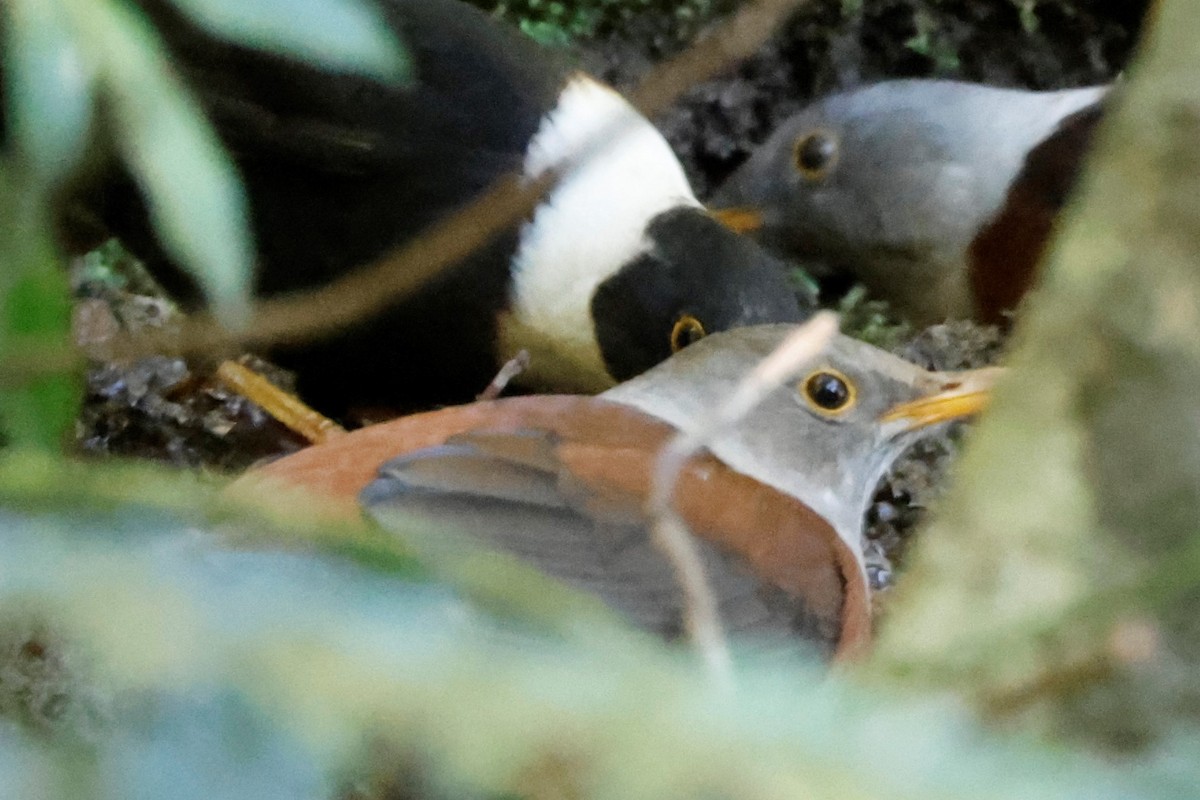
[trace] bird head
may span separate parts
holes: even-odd
[[[786,266],[746,237],[735,235],[698,208],[682,207],[657,216],[646,229],[646,248],[597,286],[590,303],[591,320],[607,372],[618,381],[633,378],[708,334],[749,325],[800,321],[802,315],[795,291],[786,281]]]
[[[877,484],[896,457],[930,426],[968,416],[984,408],[1000,368],[955,372],[931,372],[866,343],[839,334],[816,361],[799,370],[770,393],[757,408],[707,446],[711,452],[734,469],[800,499],[830,521],[854,553],[861,553],[862,518]],[[605,398],[633,406],[686,431],[724,400],[752,365],[771,353],[795,328],[788,325],[764,325],[708,336],[645,374],[604,394]]]
[[[1104,88],[1032,93],[950,81],[894,80],[839,94],[816,102],[787,120],[719,190],[710,203],[737,228],[752,232],[771,249],[809,262],[817,272],[850,274],[917,318],[933,321],[951,314],[969,316],[971,311],[962,272],[966,250],[975,235],[1000,208],[1030,149],[1048,136],[1063,118],[1101,99]]]

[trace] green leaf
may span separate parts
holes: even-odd
[[[564,48],[570,45],[571,41],[570,35],[561,28],[549,22],[528,20],[520,20],[519,25],[520,29],[528,36],[546,47],[560,47]]]
[[[145,196],[156,231],[169,254],[195,276],[224,324],[237,327],[248,318],[253,255],[244,194],[237,172],[197,104],[173,76],[158,38],[144,18],[122,3],[111,0],[65,0],[81,31],[86,31],[117,126],[116,141]]]
[[[0,162],[0,352],[12,353],[22,346],[61,346],[68,340],[70,325],[70,304],[66,273],[61,267],[50,239],[50,228],[41,195],[23,181],[18,181],[8,164]],[[28,448],[56,451],[61,449],[65,434],[75,417],[80,394],[77,377],[73,374],[46,374],[25,382],[0,386],[0,425],[8,442]]]
[[[386,24],[377,6],[360,0],[174,0],[174,4],[199,24],[219,36],[252,46],[313,62],[329,68],[366,74],[389,82],[403,80],[410,75],[410,66],[406,52]]]
[[[54,451],[61,450],[66,433],[76,417],[81,392],[78,376],[74,374],[53,374],[36,377],[17,387],[5,387],[0,393],[0,413],[5,433],[13,444]],[[26,269],[8,291],[4,299],[4,340],[12,344],[14,334],[31,343],[60,342],[68,336],[70,321],[70,304],[66,272],[49,259],[48,268]]]
[[[8,24],[4,41],[4,65],[7,78],[7,114],[15,147],[36,179],[46,185],[61,181],[78,161],[87,138],[92,115],[92,93],[95,76],[95,67],[77,47],[69,27],[55,3],[45,0],[12,0],[7,7]]]

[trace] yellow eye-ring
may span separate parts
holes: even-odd
[[[809,181],[818,181],[824,179],[832,170],[838,161],[839,147],[837,136],[831,131],[819,129],[807,133],[797,138],[793,146],[793,162],[797,170]]]
[[[670,335],[670,343],[672,354],[704,337],[706,333],[704,326],[696,317],[684,314],[675,322]]]
[[[814,411],[825,416],[838,416],[847,412],[857,403],[857,390],[854,382],[842,373],[830,367],[822,367],[808,375],[801,383],[799,388],[805,400]]]

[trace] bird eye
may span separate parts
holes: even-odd
[[[679,317],[672,329],[670,337],[670,345],[673,354],[704,337],[706,333],[704,326],[696,317],[686,314]]]
[[[811,373],[803,382],[801,386],[803,396],[810,406],[817,412],[827,416],[843,414],[855,405],[856,399],[856,389],[854,383],[843,374],[831,368],[826,367]]]
[[[818,130],[803,135],[796,140],[793,150],[794,165],[807,180],[816,181],[824,179],[836,164],[838,157],[838,141],[833,133],[823,130]]]

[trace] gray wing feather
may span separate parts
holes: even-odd
[[[508,434],[455,436],[447,444],[410,453],[387,462],[360,497],[366,512],[383,526],[411,533],[413,519],[425,522],[429,528],[462,534],[486,548],[506,553],[579,590],[593,594],[639,626],[673,639],[682,632],[682,596],[670,564],[655,547],[644,515],[632,523],[627,513],[599,519],[582,507],[585,501],[554,454],[556,441],[551,433],[522,431],[506,442]],[[722,618],[729,630],[771,636],[813,633],[820,641],[829,632],[809,631],[801,601],[766,587],[735,557],[706,542],[698,541],[710,583],[717,597]]]

